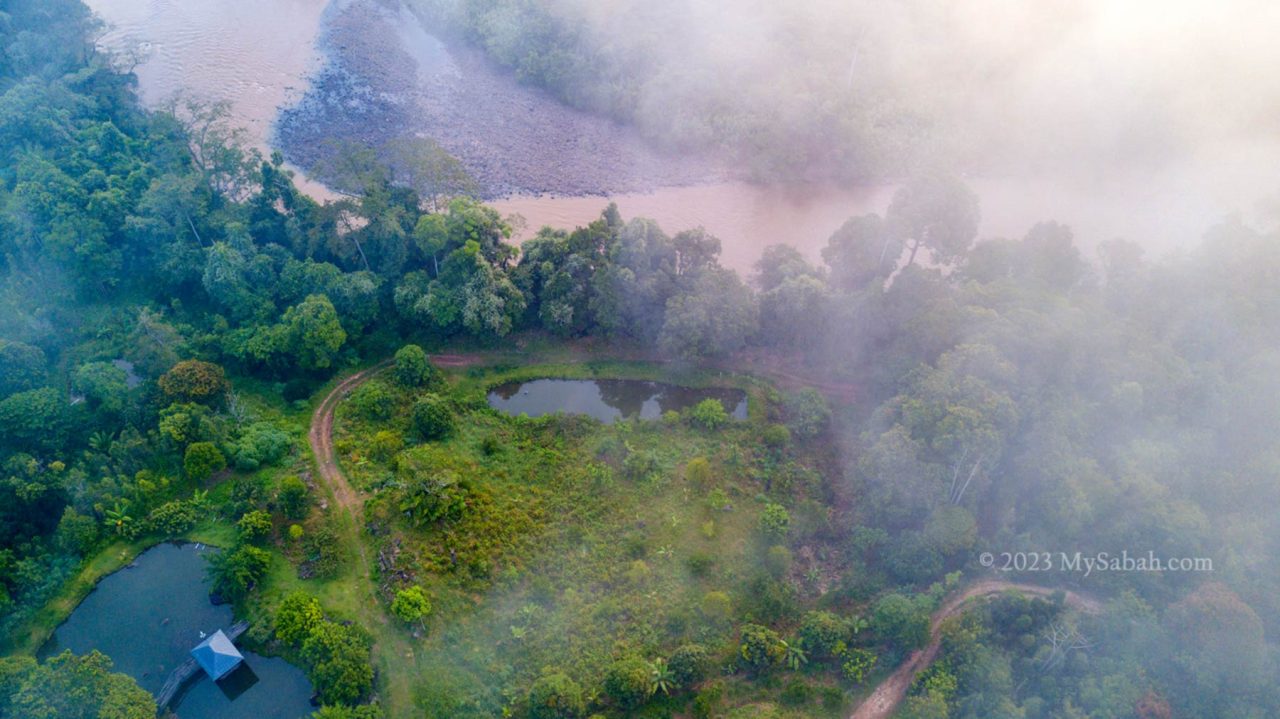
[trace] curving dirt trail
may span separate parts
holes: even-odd
[[[336,408],[343,399],[364,382],[391,365],[391,361],[387,360],[347,377],[326,395],[313,414],[308,436],[319,477],[329,488],[338,507],[350,516],[355,531],[359,533],[364,528],[364,505],[359,493],[352,487],[338,465],[334,453],[332,435]],[[362,574],[367,577],[371,575],[371,567],[362,542],[356,541]]]
[[[946,600],[942,606],[932,615],[930,625],[930,641],[926,647],[915,652],[887,678],[856,709],[849,719],[888,719],[896,710],[905,697],[916,676],[932,664],[940,648],[942,623],[947,619],[960,613],[967,602],[974,599],[1014,591],[1041,597],[1050,597],[1059,590],[1032,585],[996,580],[984,580],[970,586]],[[1067,606],[1091,613],[1101,610],[1101,604],[1096,600],[1067,590],[1065,594]]]

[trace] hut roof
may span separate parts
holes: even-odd
[[[236,668],[243,661],[243,657],[231,641],[222,630],[218,630],[191,651],[191,655],[205,672],[214,680],[218,680]]]

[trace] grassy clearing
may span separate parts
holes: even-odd
[[[413,401],[422,392],[402,390],[388,378],[376,380],[390,400],[374,417],[360,412],[357,400],[339,407],[334,446],[347,477],[371,497],[366,509],[375,537],[346,534],[380,554],[387,570],[378,572],[375,594],[384,607],[398,589],[417,583],[429,590],[435,610],[424,628],[402,626],[341,579],[310,587],[336,612],[364,620],[378,638],[380,684],[392,716],[492,717],[519,710],[529,685],[545,670],[565,671],[592,694],[599,694],[609,664],[622,657],[659,658],[690,642],[709,648],[722,675],[653,702],[643,711],[657,716],[686,713],[698,692],[720,696],[723,706],[757,707],[761,716],[837,716],[848,702],[831,672],[819,666],[747,679],[736,668],[738,626],[751,621],[787,628],[787,618],[812,600],[788,549],[780,566],[766,567],[771,547],[788,544],[787,538],[764,536],[759,527],[762,508],[773,501],[791,508],[794,541],[821,518],[822,481],[816,462],[795,447],[765,448],[759,440],[770,412],[772,392],[765,384],[745,376],[624,361],[479,367],[454,372],[435,391],[447,397],[459,419],[457,431],[445,441],[416,442],[410,418]],[[581,417],[512,418],[487,408],[484,391],[498,383],[546,377],[651,379],[693,386],[737,386],[750,392],[750,419],[710,431],[676,419],[603,425]],[[456,479],[465,492],[465,510],[448,520],[412,522],[399,505],[406,487],[426,476]],[[391,453],[374,438],[389,434],[407,446]],[[701,476],[686,470],[694,458],[706,459],[709,470]],[[271,585],[281,592],[296,583],[282,576]],[[596,708],[614,712],[602,696]]]

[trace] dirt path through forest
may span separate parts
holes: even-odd
[[[930,641],[926,647],[913,653],[906,661],[877,687],[875,691],[857,707],[849,719],[887,719],[896,711],[917,675],[931,665],[940,649],[942,623],[947,619],[960,613],[970,600],[1012,591],[1044,598],[1050,597],[1058,590],[1032,585],[996,580],[984,580],[970,586],[946,600],[942,606],[931,616],[930,631]],[[1065,595],[1066,604],[1073,608],[1092,613],[1101,610],[1101,604],[1092,598],[1068,591]]]

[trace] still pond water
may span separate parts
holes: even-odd
[[[213,550],[190,544],[161,544],[140,555],[133,565],[104,578],[53,635],[40,652],[43,657],[68,649],[80,655],[95,649],[113,658],[116,670],[131,675],[147,691],[157,693],[173,669],[185,661],[190,650],[201,641],[201,634],[228,628],[234,622],[230,606],[213,606],[208,599],[209,587],[205,578],[206,556]],[[242,667],[217,685],[202,675],[188,684],[173,706],[181,719],[215,719],[250,716],[256,719],[299,719],[309,715],[312,690],[302,671],[281,659],[263,657],[242,649],[246,661]]]
[[[666,411],[680,411],[693,406],[706,399],[718,399],[733,418],[741,420],[747,418],[747,396],[742,390],[727,388],[692,388],[640,380],[582,380],[541,379],[520,383],[507,383],[493,388],[488,395],[488,405],[509,415],[537,417],[558,412],[586,415],[608,424],[622,418],[657,419]]]

